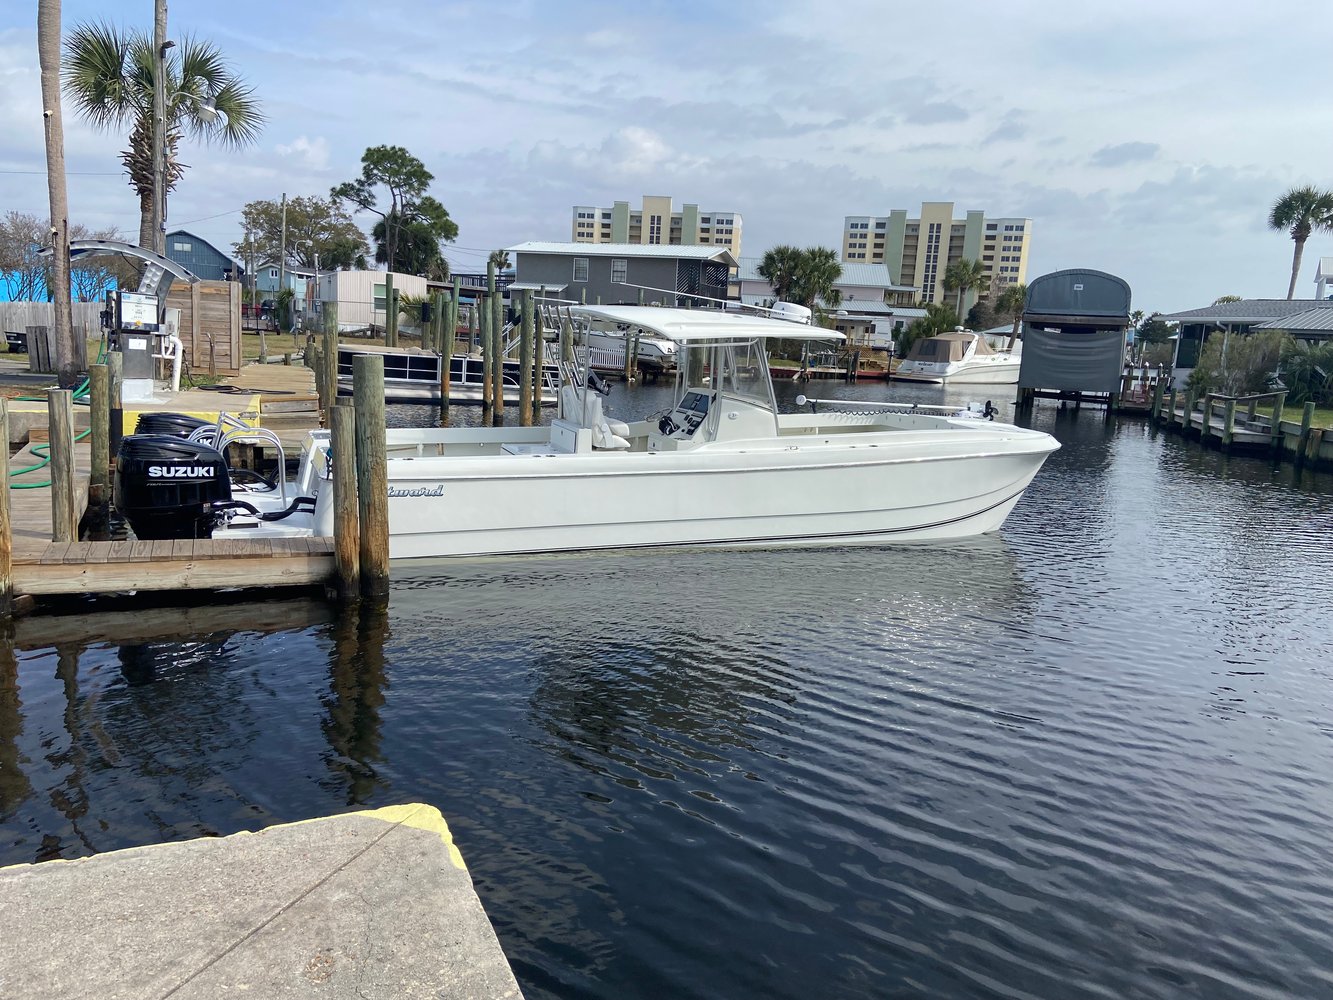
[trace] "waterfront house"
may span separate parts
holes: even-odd
[[[182,229],[166,234],[166,256],[203,280],[222,281],[242,281],[246,274],[241,263],[197,235]]]
[[[1329,322],[1333,323],[1333,303],[1318,300],[1242,299],[1164,315],[1158,318],[1179,325],[1174,366],[1177,381],[1188,376],[1197,363],[1207,337],[1212,333],[1245,334],[1258,329],[1284,329],[1301,339],[1325,339],[1318,335],[1323,313],[1329,313]],[[1307,337],[1297,333],[1290,324],[1298,320],[1315,335]]]
[[[738,262],[726,247],[655,244],[600,244],[531,241],[507,248],[517,262],[515,288],[545,288],[550,296],[596,304],[638,304],[642,288],[643,302],[682,306],[689,302],[697,306],[708,303],[689,296],[700,295],[715,299],[727,298],[729,273]]]

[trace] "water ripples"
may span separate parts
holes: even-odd
[[[245,828],[345,809],[422,798],[445,811],[528,997],[1271,997],[1328,993],[1332,966],[1327,843],[1333,812],[1333,719],[1328,706],[1331,492],[1256,462],[1225,458],[1142,430],[1046,409],[1035,418],[1064,442],[999,536],[956,545],[836,550],[649,552],[422,564],[397,575],[391,609],[348,618],[222,629],[191,641],[34,645],[0,673],[0,860],[15,862]]]

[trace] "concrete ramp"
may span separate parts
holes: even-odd
[[[429,805],[411,804],[272,827],[261,832],[125,850],[82,859],[0,868],[0,913],[4,914],[5,947],[0,950],[0,997],[116,1000],[169,997],[178,1000],[239,996],[274,998],[509,998],[522,996],[441,814]]]

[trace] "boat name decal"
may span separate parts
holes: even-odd
[[[438,485],[432,488],[424,487],[419,487],[408,489],[400,489],[389,485],[388,490],[388,497],[392,498],[403,497],[413,498],[426,497],[442,497],[444,493],[444,485]]]
[[[213,466],[173,466],[151,465],[147,469],[149,478],[212,478],[214,474]]]

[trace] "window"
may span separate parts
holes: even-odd
[[[1011,232],[1015,229],[1013,225],[1006,225],[1004,228],[1006,232]]]
[[[279,278],[279,268],[271,268],[269,273],[269,277],[275,280]]]
[[[613,283],[623,283],[627,281],[627,259],[613,259],[611,263],[611,279]]]
[[[875,228],[878,230],[884,230],[886,227],[886,223],[881,221],[876,223]]]
[[[188,242],[174,242],[173,245],[174,250],[178,252],[192,252],[192,244]]]
[[[577,257],[573,259],[573,281],[582,282],[587,282],[589,274],[589,259]]]
[[[986,225],[986,232],[993,232],[997,231],[997,224],[992,223]]]
[[[651,244],[661,244],[662,220],[662,215],[650,215],[649,238],[648,242]]]
[[[375,284],[373,290],[374,297],[373,302],[373,310],[378,311],[384,311],[386,308],[386,284]]]
[[[711,217],[702,217],[699,221],[703,224],[710,224],[711,221]]]

